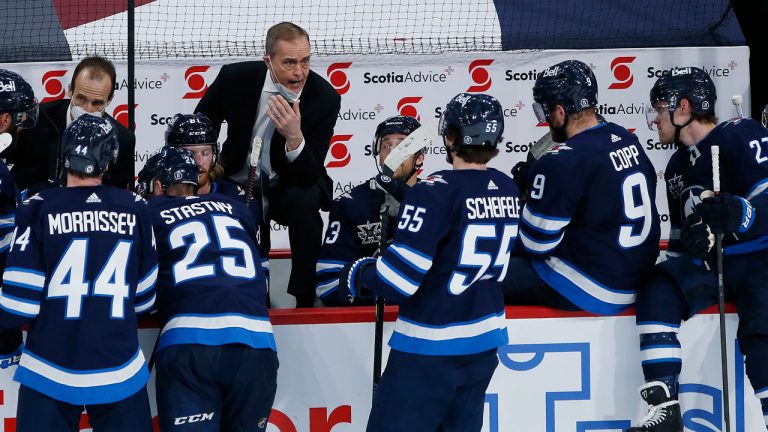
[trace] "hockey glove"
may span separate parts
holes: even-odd
[[[709,226],[713,233],[720,234],[728,234],[735,233],[742,239],[749,237],[748,232],[753,225],[757,214],[756,210],[752,206],[746,199],[726,193],[722,193],[715,196],[710,191],[705,191],[702,195],[702,202],[696,206],[694,213],[702,217],[703,223]]]
[[[380,174],[370,180],[370,188],[376,190],[381,190],[395,199],[398,203],[402,201],[407,187],[405,183],[384,174]]]
[[[338,293],[342,302],[351,304],[356,297],[364,297],[370,295],[370,291],[363,286],[362,279],[363,270],[370,265],[375,265],[376,259],[368,257],[365,257],[351,263],[346,264],[341,271],[339,278],[339,286]]]
[[[521,197],[526,197],[527,193],[527,180],[530,168],[530,164],[525,161],[520,161],[511,169],[511,173],[514,181],[518,188]]]
[[[684,251],[689,254],[694,258],[703,259],[715,244],[714,236],[708,226],[702,222],[702,217],[694,213],[687,218],[683,223],[681,231],[681,241]]]
[[[13,329],[6,329],[0,330],[0,368],[4,369],[19,363],[23,347],[23,338],[21,328],[15,328]]]

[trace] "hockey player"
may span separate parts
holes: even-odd
[[[16,226],[0,293],[0,327],[18,326],[28,322],[30,330],[14,379],[20,383],[16,431],[78,431],[83,407],[87,410],[91,424],[96,431],[152,431],[151,417],[146,385],[149,375],[138,341],[137,314],[149,310],[153,305],[157,266],[152,231],[146,212],[146,203],[131,192],[103,186],[101,180],[106,168],[117,159],[118,143],[116,131],[108,121],[86,114],[73,121],[63,134],[64,161],[67,173],[67,187],[44,190],[25,201],[17,211]]]
[[[363,257],[373,257],[380,245],[381,227],[380,215],[384,194],[380,188],[385,187],[397,195],[394,189],[402,190],[406,186],[413,186],[417,180],[417,171],[422,167],[424,156],[419,151],[403,163],[394,174],[392,179],[381,174],[355,187],[351,191],[336,198],[332,203],[326,235],[317,265],[316,287],[317,297],[327,306],[349,305],[340,299],[337,292],[340,272],[344,265]],[[411,133],[421,126],[415,118],[404,116],[394,116],[385,120],[377,126],[373,144],[373,156],[378,168],[394,148]],[[354,305],[373,304],[373,298],[356,298]],[[384,234],[391,239],[396,221],[389,224],[391,232]],[[372,188],[371,181],[376,182],[376,190]]]
[[[519,193],[511,178],[485,165],[497,154],[504,127],[503,109],[496,99],[487,95],[462,93],[453,98],[446,107],[439,128],[453,169],[434,173],[411,188],[405,196],[393,242],[379,258],[363,258],[345,267],[340,278],[340,294],[363,295],[368,290],[400,305],[399,316],[389,343],[391,350],[387,365],[375,396],[367,431],[480,431],[482,424],[485,391],[498,363],[497,348],[508,342],[502,291],[499,282],[505,276],[509,256],[518,228]]]
[[[31,87],[21,76],[8,70],[0,69],[0,152],[11,144],[18,130],[35,126],[38,112],[38,104]],[[8,250],[12,239],[15,222],[15,213],[19,198],[19,192],[16,184],[4,162],[0,159],[0,278],[2,276]],[[0,330],[0,368],[6,368],[19,362],[22,342],[22,333],[20,328]]]
[[[739,317],[738,340],[746,359],[746,372],[761,403],[764,415],[768,419],[768,328],[768,295],[764,292],[768,281],[768,219],[764,218],[768,211],[768,131],[753,119],[735,119],[718,124],[715,115],[716,90],[713,82],[704,70],[695,67],[675,68],[659,78],[650,91],[649,125],[658,128],[659,139],[662,144],[677,143],[679,147],[669,160],[665,173],[671,225],[668,259],[657,266],[648,281],[638,293],[636,309],[643,372],[647,383],[641,389],[641,395],[650,406],[648,416],[629,431],[642,432],[682,432],[681,412],[678,400],[678,377],[682,369],[680,341],[677,336],[681,323],[705,308],[718,302],[712,234],[724,233],[724,283],[727,299],[736,301]],[[713,188],[711,148],[714,144],[719,146],[722,193],[714,198],[702,198],[702,192]]]
[[[529,177],[528,197],[521,216],[522,222],[516,248],[519,255],[511,257],[509,271],[503,285],[507,304],[534,304],[569,310],[583,310],[602,315],[617,314],[633,304],[640,279],[655,262],[660,234],[659,220],[655,205],[656,173],[635,135],[614,123],[600,123],[596,117],[597,83],[591,68],[580,61],[568,60],[548,68],[539,74],[533,89],[534,109],[539,122],[548,122],[554,141],[558,143],[532,165]]]
[[[162,171],[161,161],[165,152],[172,147],[163,147],[161,150],[148,157],[144,165],[137,175],[136,185],[135,189],[137,194],[146,199],[157,196],[163,195],[162,187],[159,183],[159,178]]]
[[[233,183],[220,180],[223,174],[223,168],[218,162],[219,149],[217,141],[218,133],[213,127],[209,119],[203,113],[191,114],[179,114],[174,116],[167,128],[165,135],[165,143],[169,146],[186,149],[191,151],[199,169],[199,186],[197,194],[202,195],[208,193],[221,193],[244,201],[245,193],[240,187]]]
[[[166,196],[150,199],[150,205],[159,258],[157,307],[162,326],[157,347],[157,397],[161,431],[247,431],[264,430],[275,397],[278,363],[274,338],[266,307],[266,280],[259,264],[255,220],[250,209],[236,199],[218,194],[193,195],[199,178],[197,166],[188,151],[169,148],[162,160],[163,171],[160,178]],[[187,420],[193,413],[202,415],[191,430]]]

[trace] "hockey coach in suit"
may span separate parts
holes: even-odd
[[[41,188],[58,183],[65,183],[62,147],[62,139],[65,128],[77,118],[85,113],[104,118],[116,129],[119,143],[119,151],[117,161],[104,173],[103,184],[123,189],[133,189],[135,170],[134,156],[135,150],[135,137],[132,131],[122,125],[106,113],[107,107],[113,99],[117,77],[115,68],[111,61],[103,57],[93,56],[84,59],[76,66],[68,90],[70,98],[40,104],[40,112],[36,127],[21,131],[17,142],[1,154],[12,167],[11,172],[20,189],[30,189],[30,195]]]
[[[266,35],[266,54],[262,60],[224,65],[195,110],[205,114],[218,130],[224,120],[228,125],[220,157],[226,176],[236,183],[246,186],[249,168],[248,161],[254,137],[261,137],[262,145],[253,196],[262,198],[265,217],[261,232],[261,242],[269,248],[269,220],[288,226],[292,257],[288,292],[296,298],[298,307],[312,307],[315,299],[314,285],[315,269],[321,244],[323,225],[319,210],[328,210],[332,197],[332,182],[325,169],[324,163],[340,108],[340,97],[329,83],[310,69],[310,42],[308,32],[295,24],[284,22],[271,26]]]

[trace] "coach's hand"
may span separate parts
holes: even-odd
[[[271,96],[267,102],[267,115],[275,126],[275,128],[286,140],[286,151],[292,151],[297,149],[304,139],[301,128],[300,100],[297,99],[292,106],[280,95],[275,96]]]

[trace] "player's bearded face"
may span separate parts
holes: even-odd
[[[302,90],[308,76],[311,56],[309,41],[306,38],[300,37],[290,41],[278,40],[275,47],[275,52],[269,56],[265,57],[265,61],[268,65],[278,83],[284,86],[293,93],[297,94]]]
[[[183,148],[191,151],[199,170],[199,176],[198,180],[200,188],[207,185],[209,180],[209,173],[213,167],[214,161],[214,152],[210,145],[198,145],[194,146],[184,146]]]

